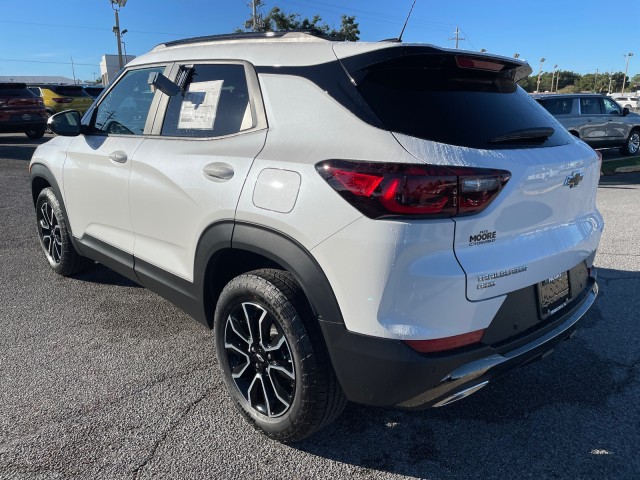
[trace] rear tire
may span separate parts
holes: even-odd
[[[638,154],[638,152],[640,149],[640,130],[632,130],[630,133],[628,138],[624,145],[620,150],[622,154],[629,156]]]
[[[39,238],[42,249],[52,269],[57,273],[64,276],[72,276],[81,272],[93,265],[93,261],[80,255],[75,249],[71,241],[70,234],[66,219],[56,195],[51,188],[45,188],[40,192],[36,204],[36,210]]]
[[[43,137],[45,133],[45,127],[43,126],[44,127],[33,128],[25,131],[25,133],[29,139],[39,139]]]
[[[216,352],[226,386],[236,406],[248,422],[271,438],[284,442],[291,442],[301,440],[327,425],[340,415],[347,402],[332,368],[321,333],[300,287],[287,271],[264,269],[240,275],[228,283],[221,293],[215,310],[214,329]]]

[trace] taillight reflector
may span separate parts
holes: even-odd
[[[342,160],[329,160],[316,165],[317,172],[345,199],[369,218],[377,218],[398,216],[449,217],[457,215],[467,215],[480,212],[490,204],[511,177],[509,171],[467,167],[448,167],[440,166],[346,161]]]
[[[483,329],[459,335],[437,339],[423,340],[404,340],[405,343],[414,350],[423,353],[431,353],[454,349],[473,344],[479,342],[484,334],[485,330]]]

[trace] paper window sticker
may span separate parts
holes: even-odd
[[[194,82],[190,84],[182,102],[178,124],[178,129],[213,130],[221,91],[224,81],[222,80],[214,80],[216,81]]]

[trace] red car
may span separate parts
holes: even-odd
[[[47,116],[43,101],[31,92],[24,83],[0,83],[0,133],[11,133],[24,132],[29,138],[34,139],[40,138],[44,135],[47,121]]]

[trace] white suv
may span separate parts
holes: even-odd
[[[268,435],[285,442],[303,438],[337,418],[348,400],[376,406],[442,406],[471,394],[505,371],[542,357],[575,332],[576,324],[594,302],[597,291],[592,263],[604,224],[595,204],[601,161],[592,149],[571,135],[515,83],[532,71],[527,64],[510,58],[418,45],[335,42],[306,33],[202,37],[163,44],[131,62],[81,120],[77,112],[64,112],[51,118],[50,127],[58,136],[37,149],[29,166],[40,241],[51,268],[63,275],[73,275],[97,261],[165,297],[214,330],[215,348],[228,390],[243,416]]]

